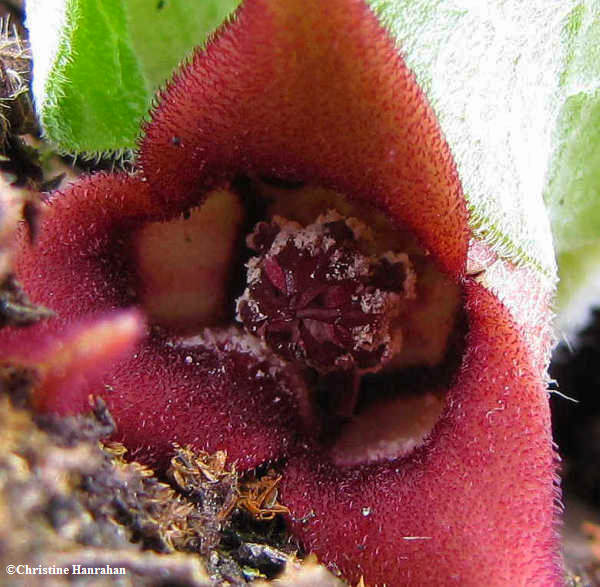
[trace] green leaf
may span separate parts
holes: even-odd
[[[551,280],[555,277],[556,269],[548,219],[543,199],[556,146],[556,128],[565,100],[562,87],[566,68],[573,57],[578,40],[571,26],[573,10],[589,10],[588,3],[571,0],[512,0],[476,4],[459,0],[432,2],[428,0],[369,0],[372,6],[392,33],[436,111],[456,159],[463,186],[470,203],[474,233],[492,244],[497,252],[515,262],[533,265]]]
[[[182,0],[27,0],[27,23],[30,33],[34,63],[34,95],[45,136],[61,151],[90,155],[106,152],[118,152],[134,148],[141,121],[148,109],[156,87],[166,79],[177,64],[195,46],[204,42],[207,36],[237,4],[239,0],[206,0],[194,2]]]
[[[583,325],[591,305],[598,305],[600,297],[600,6],[597,2],[580,3],[572,12],[567,31],[571,44],[561,82],[562,106],[555,134],[555,151],[550,170],[550,179],[546,195],[557,252],[561,279],[557,298],[558,324],[561,329],[571,331]]]
[[[564,335],[569,335],[575,333],[589,322],[591,308],[598,305],[600,298],[600,238],[596,241],[575,249],[562,252],[559,256],[560,282],[557,294],[556,304],[559,311],[556,322],[560,333]]]
[[[34,62],[34,93],[41,122],[47,137],[62,150],[76,153],[87,152],[99,152],[133,147],[141,118],[147,109],[148,93],[140,67],[131,47],[125,13],[120,0],[67,0],[58,8],[60,3],[51,3],[46,0],[29,1],[28,5],[27,22],[30,29]],[[50,52],[43,43],[48,40],[53,43]],[[48,17],[51,10],[57,16],[55,21]]]
[[[130,32],[134,50],[139,60],[145,77],[152,91],[163,83],[182,59],[195,47],[204,43],[207,38],[232,12],[240,4],[241,0],[126,0],[125,5],[130,26]],[[154,7],[154,12],[148,9],[149,5]]]
[[[579,4],[572,13],[568,27],[568,32],[572,39],[571,47],[561,81],[561,96],[563,103],[556,134],[556,148],[547,198],[558,253],[572,250],[598,241],[600,232],[600,4],[591,5]]]

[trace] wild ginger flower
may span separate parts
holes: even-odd
[[[368,584],[550,585],[561,581],[555,529],[555,473],[544,372],[548,349],[548,294],[532,272],[500,260],[469,236],[465,201],[453,161],[434,114],[391,41],[365,3],[357,0],[301,1],[248,0],[205,49],[197,51],[160,96],[140,145],[139,169],[133,176],[97,174],[50,198],[35,248],[22,239],[16,264],[18,276],[33,300],[56,310],[58,317],[25,331],[5,334],[1,354],[19,358],[40,347],[38,406],[63,413],[86,409],[88,393],[103,394],[119,426],[118,436],[139,459],[160,466],[172,455],[172,441],[211,451],[225,448],[242,469],[277,461],[283,473],[282,500],[290,510],[289,524],[307,548],[355,582],[362,574]],[[466,267],[492,259],[501,270],[470,276]],[[98,332],[98,345],[81,344],[85,333]]]

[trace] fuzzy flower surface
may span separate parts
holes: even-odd
[[[134,174],[97,174],[49,197],[35,245],[22,233],[15,261],[17,276],[32,300],[53,310],[57,316],[27,329],[3,331],[0,346],[2,359],[26,363],[38,372],[38,408],[64,414],[88,410],[88,394],[102,395],[118,424],[117,436],[137,459],[160,468],[168,464],[175,443],[211,452],[224,449],[241,470],[269,463],[282,471],[281,500],[289,509],[288,524],[307,549],[355,583],[397,585],[550,585],[562,582],[556,530],[557,494],[545,371],[550,342],[548,290],[531,269],[511,266],[470,236],[466,204],[453,160],[434,113],[392,41],[362,0],[248,0],[205,49],[197,50],[158,97],[141,142]]]

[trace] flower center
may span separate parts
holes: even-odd
[[[261,338],[272,350],[287,360],[298,361],[314,369],[320,374],[355,370],[360,374],[380,371],[402,345],[400,329],[394,330],[392,326],[400,311],[403,301],[415,297],[415,276],[407,255],[390,252],[378,256],[361,253],[361,241],[372,240],[367,227],[356,219],[345,218],[335,211],[329,211],[307,227],[276,216],[271,223],[259,222],[247,240],[248,247],[257,254],[248,262],[248,286],[237,304],[237,318],[250,333]]]
[[[151,223],[139,232],[136,243],[140,300],[154,322],[179,337],[173,344],[203,344],[207,330],[232,332],[222,327],[237,321],[237,336],[253,340],[246,348],[262,348],[297,372],[301,384],[295,398],[308,431],[327,447],[336,463],[349,464],[401,457],[425,441],[445,408],[444,393],[461,353],[461,290],[459,284],[438,270],[434,260],[418,243],[410,231],[390,222],[382,212],[325,188],[247,179],[235,182],[234,189],[211,192],[202,206],[192,210],[183,218],[164,223]],[[247,269],[245,280],[242,276],[245,261]]]

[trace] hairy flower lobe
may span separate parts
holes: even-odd
[[[210,451],[226,449],[243,469],[278,460],[283,468],[282,501],[291,511],[287,521],[306,547],[355,582],[363,575],[370,584],[553,584],[561,573],[555,556],[553,459],[540,353],[530,352],[529,321],[518,321],[496,296],[503,283],[480,284],[465,276],[469,243],[466,206],[451,155],[433,112],[391,40],[363,0],[248,0],[205,50],[198,50],[162,93],[142,138],[138,171],[133,175],[96,175],[51,198],[36,248],[22,240],[16,272],[34,301],[56,310],[58,317],[27,332],[9,331],[1,345],[2,356],[20,340],[30,345],[41,335],[60,339],[65,329],[96,316],[136,306],[147,317],[148,329],[137,316],[130,341],[117,350],[101,381],[90,377],[46,407],[64,413],[85,408],[89,392],[103,393],[132,455],[161,466],[172,455],[172,441]],[[424,377],[449,357],[458,365],[447,377]],[[463,347],[452,344],[463,304],[467,332]],[[323,428],[322,409],[343,415],[333,431]],[[395,246],[365,246],[363,223],[373,229],[376,242],[393,241]],[[267,181],[285,186],[274,198],[261,187]],[[318,394],[324,389],[342,399],[321,403]],[[246,282],[238,276],[244,261],[249,265]],[[233,324],[236,297],[238,314],[244,326]],[[214,240],[213,254],[201,259]]]

